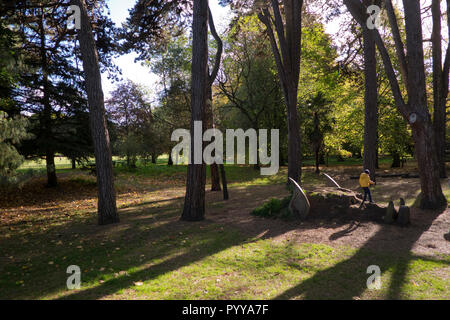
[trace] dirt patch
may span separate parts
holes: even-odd
[[[334,218],[308,220],[304,221],[287,221],[261,218],[250,215],[251,210],[273,197],[281,199],[289,194],[284,185],[272,185],[268,186],[250,186],[243,189],[230,189],[230,201],[226,202],[222,201],[220,193],[207,192],[207,219],[216,222],[228,224],[238,228],[252,237],[263,238],[271,238],[281,241],[290,241],[298,243],[320,243],[335,246],[345,245],[355,248],[368,248],[376,250],[390,251],[401,254],[414,253],[424,255],[450,254],[450,243],[444,239],[444,234],[448,233],[450,224],[450,209],[446,208],[439,211],[422,210],[415,208],[411,208],[411,226],[403,227],[365,220],[355,216],[353,220],[350,215],[343,221],[340,217]]]
[[[278,241],[289,241],[301,243],[321,243],[333,246],[347,245],[356,248],[364,247],[379,250],[388,250],[404,254],[414,253],[430,255],[443,254],[450,255],[450,244],[444,237],[450,230],[450,209],[435,211],[426,211],[411,208],[411,225],[405,228],[371,221],[361,211],[360,216],[348,212],[345,219],[338,214],[305,221],[289,221],[268,219],[252,216],[251,211],[273,197],[281,199],[290,194],[284,184],[279,185],[268,185],[237,187],[230,188],[230,201],[223,201],[221,192],[206,192],[206,222],[227,224],[240,230],[251,238],[272,238]],[[4,228],[16,227],[16,224],[31,222],[46,225],[53,219],[69,222],[77,212],[91,215],[95,221],[96,201],[96,187],[90,184],[85,185],[70,183],[67,178],[60,178],[60,188],[49,190],[43,187],[43,179],[37,180],[25,187],[21,193],[4,195],[0,195],[0,226]],[[118,194],[118,206],[125,218],[128,213],[141,212],[145,215],[159,209],[159,205],[170,206],[181,212],[181,207],[184,197],[184,187],[175,187],[171,185],[154,191],[132,190]],[[406,198],[401,192],[416,193],[420,186],[410,179],[406,185],[397,179],[384,179],[381,183],[384,188],[376,188],[373,193],[375,201],[380,204],[378,200],[392,198],[397,201],[401,195]],[[344,187],[358,192],[356,182],[338,174],[338,170],[332,175]],[[325,179],[322,184],[304,185],[307,191],[325,187]],[[347,177],[359,169],[347,169]],[[329,206],[324,206],[319,212],[329,210]],[[179,220],[177,215],[176,217],[169,220]],[[380,203],[384,206],[388,203]]]

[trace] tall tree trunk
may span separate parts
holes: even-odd
[[[102,225],[119,222],[119,217],[117,213],[111,150],[104,105],[104,98],[101,81],[101,76],[99,66],[98,55],[91,25],[87,12],[86,0],[71,0],[71,4],[76,5],[80,8],[81,14],[81,29],[78,33],[78,36],[83,63],[83,67],[85,75],[86,88],[90,112],[90,122],[95,154],[98,191],[98,223]]]
[[[319,148],[316,147],[315,150],[315,164],[316,170],[315,168],[315,173],[319,174],[320,172],[320,168],[319,164],[320,160],[319,152]]]
[[[72,165],[72,169],[75,170],[76,168],[76,160],[74,157],[72,160],[71,158]]]
[[[210,9],[208,6],[208,13],[209,17],[208,22],[210,30],[217,44],[217,49],[214,66],[210,75],[208,70],[209,77],[208,90],[209,103],[207,103],[207,118],[208,128],[215,128],[214,122],[213,109],[213,103],[212,86],[217,76],[219,69],[222,55],[223,51],[223,43],[221,39],[216,30],[213,17]],[[211,164],[211,191],[221,191],[220,182],[219,169],[216,163]],[[225,171],[223,168],[223,179],[225,179]],[[227,198],[228,200],[228,193]],[[224,191],[225,194],[225,188]]]
[[[300,70],[300,62],[302,23],[301,14],[303,4],[303,0],[283,0],[285,18],[283,22],[278,0],[271,0],[273,12],[273,17],[267,7],[262,9],[257,16],[266,27],[277,67],[279,79],[283,90],[287,111],[288,135],[288,183],[290,177],[301,184],[301,158],[300,135],[297,106],[298,85]],[[276,40],[272,25],[274,25],[277,36]]]
[[[392,168],[399,168],[401,165],[401,159],[400,154],[396,151],[392,153],[393,161],[391,167]]]
[[[364,64],[365,86],[365,115],[364,138],[364,148],[363,163],[364,169],[368,169],[372,180],[375,181],[375,177],[377,165],[377,152],[378,148],[377,141],[378,114],[377,91],[377,74],[376,47],[374,39],[368,30],[363,31],[364,53]]]
[[[205,115],[207,128],[205,129],[210,129],[214,127],[213,119],[213,115],[212,102],[213,101],[212,88],[211,86],[208,86],[208,101],[206,105]],[[220,183],[220,179],[218,167],[216,163],[214,163],[210,165],[211,180],[211,191],[221,191]]]
[[[433,209],[440,207],[446,203],[446,199],[442,192],[439,176],[439,165],[433,128],[427,105],[426,81],[425,77],[424,58],[422,39],[421,14],[419,1],[403,0],[405,10],[407,50],[408,91],[409,105],[417,115],[417,121],[411,124],[419,170],[422,191],[421,200],[421,207]]]
[[[205,196],[206,168],[202,158],[202,164],[194,164],[194,121],[205,121],[205,111],[208,95],[209,77],[207,65],[208,63],[208,0],[194,0],[193,17],[192,67],[191,96],[191,146],[190,150],[191,154],[191,162],[188,166],[187,180],[184,207],[181,219],[187,221],[198,221],[204,219],[205,211]],[[202,144],[202,154],[203,152],[203,142]]]
[[[173,161],[171,152],[169,152],[168,165],[169,166],[173,166]]]
[[[421,187],[421,196],[420,207],[426,209],[436,209],[444,206],[447,202],[445,197],[442,192],[439,176],[439,171],[435,145],[433,142],[433,136],[434,134],[431,122],[416,126],[417,127],[413,131],[413,137],[415,141],[416,156],[418,164]]]
[[[294,85],[298,82],[298,77],[296,81],[294,78],[291,86],[288,90],[288,100],[287,104],[288,112],[287,111],[288,117],[288,177],[290,177],[301,184],[301,159],[300,136],[299,123],[298,118],[297,103],[298,85]]]
[[[49,150],[46,154],[46,160],[47,180],[47,187],[53,187],[57,186],[57,180],[55,163],[54,158],[54,153],[50,151]]]
[[[39,21],[40,47],[40,51],[41,65],[43,76],[42,80],[43,92],[42,100],[44,108],[42,121],[43,129],[43,137],[45,141],[46,164],[47,178],[47,187],[53,187],[57,186],[57,179],[54,158],[54,150],[52,150],[52,109],[50,101],[50,85],[48,77],[48,67],[46,43],[46,35],[44,23],[45,20],[44,11],[41,7]]]
[[[434,118],[433,122],[436,146],[439,164],[439,173],[441,178],[446,178],[445,153],[445,136],[446,114],[446,100],[448,93],[448,70],[446,75],[444,70],[442,68],[442,55],[441,32],[441,19],[440,0],[432,0],[432,10],[433,28],[431,40],[432,40],[433,74],[433,92]],[[445,79],[442,77],[447,77],[447,84],[445,85]]]
[[[376,169],[377,169],[381,168],[379,166],[379,155],[380,157],[379,151],[379,147],[378,149],[379,143],[379,136],[378,127],[377,130],[377,141],[376,146],[377,144],[376,157]]]
[[[321,147],[322,150],[319,151],[319,164],[324,165],[326,164],[325,159],[325,154],[323,150]]]
[[[210,165],[211,173],[211,191],[221,191],[220,178],[218,165],[215,163],[214,163]]]
[[[220,164],[219,166],[222,180],[223,192],[223,194],[224,200],[228,200],[229,198],[228,190],[227,185],[226,173],[225,171],[224,164]]]

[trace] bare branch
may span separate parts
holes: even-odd
[[[216,41],[217,43],[217,50],[215,62],[212,72],[209,78],[210,85],[213,85],[212,84],[216,78],[219,70],[223,48],[223,43],[216,30],[212,14],[210,9],[208,6],[209,20],[209,25],[211,33]]]
[[[401,93],[400,87],[388,52],[380,35],[377,29],[369,30],[366,24],[364,12],[364,8],[362,4],[359,0],[343,0],[352,15],[357,21],[363,29],[371,31],[376,44],[382,58],[384,67],[390,83],[392,92],[394,96],[395,101],[397,108],[406,120],[409,115],[408,107],[405,103]]]
[[[258,13],[258,17],[262,23],[266,26],[266,31],[269,37],[278,71],[281,79],[281,83],[283,87],[284,92],[286,93],[285,83],[287,83],[287,78],[284,70],[284,66],[279,50],[274,34],[271,23],[270,18],[270,14],[267,9],[263,9],[263,12]]]
[[[402,78],[404,83],[407,84],[407,62],[403,43],[401,38],[397,21],[391,0],[385,0],[386,8],[388,15],[391,28],[396,49],[397,57],[399,61]]]

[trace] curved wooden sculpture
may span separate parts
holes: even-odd
[[[336,187],[339,190],[345,192],[352,192],[352,190],[347,189],[343,188],[331,177],[328,174],[324,173],[323,173],[324,175],[327,179],[328,185],[332,187]]]
[[[310,211],[310,203],[305,193],[301,187],[300,187],[296,181],[289,177],[290,181],[294,184],[294,189],[292,198],[289,205],[289,210],[294,214],[300,217],[300,219],[305,219],[308,215]]]

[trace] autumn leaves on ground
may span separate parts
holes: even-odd
[[[134,169],[115,168],[115,179],[121,223],[99,227],[96,222],[96,178],[82,170],[58,169],[59,186],[51,190],[45,188],[45,176],[38,176],[23,186],[22,191],[0,194],[0,299],[281,299],[450,299],[450,247],[443,235],[448,232],[450,210],[430,211],[412,208],[412,225],[406,228],[369,222],[329,220],[268,219],[252,216],[250,212],[271,198],[283,198],[289,194],[285,182],[287,168],[282,168],[278,175],[265,178],[248,166],[226,166],[229,179],[230,201],[223,201],[221,192],[207,192],[206,221],[192,223],[179,221],[185,192],[186,166],[167,167],[163,161]],[[379,180],[373,192],[375,200],[382,204],[403,197],[412,205],[420,189],[418,179],[385,178]],[[341,165],[323,168],[345,187],[357,190],[357,181],[348,178],[359,172],[360,166]],[[370,264],[379,266],[382,273],[382,289],[367,290],[367,268]],[[70,264],[80,266],[82,283],[80,290],[67,290],[67,268]],[[313,168],[306,168],[303,177],[305,190],[312,190],[325,185],[324,177],[313,173]],[[448,186],[442,184],[448,198]]]

